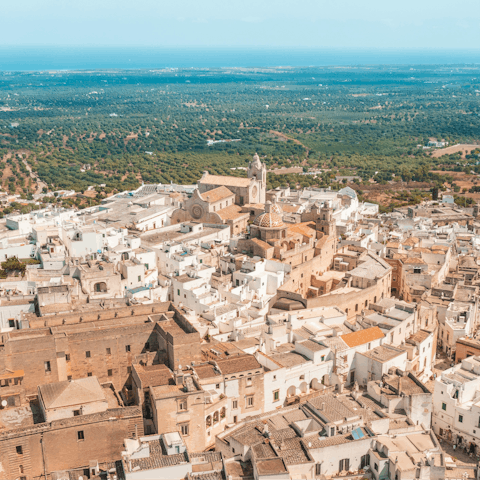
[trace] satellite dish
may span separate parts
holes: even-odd
[[[3,406],[1,407],[6,407],[8,404],[7,400],[2,400],[1,405]]]

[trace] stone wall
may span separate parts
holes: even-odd
[[[125,438],[132,438],[143,435],[143,421],[140,407],[126,407],[107,411],[101,414],[86,415],[17,429],[0,433],[0,480],[11,480],[24,476],[29,479],[44,479],[44,475],[56,471],[84,468],[88,470],[90,460],[96,460],[100,463],[113,461],[121,459],[121,453],[124,449],[123,443]],[[83,432],[83,439],[79,439],[79,432]]]

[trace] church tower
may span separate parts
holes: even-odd
[[[322,232],[326,235],[336,237],[336,223],[333,217],[333,210],[328,204],[324,204],[320,209],[320,211],[316,219],[316,228],[317,232]]]
[[[256,152],[253,158],[248,167],[247,174],[248,178],[256,180],[256,184],[253,188],[257,190],[258,194],[258,198],[257,203],[265,203],[266,199],[266,186],[267,168],[265,163],[262,164],[259,157]],[[253,195],[254,198],[257,195]]]

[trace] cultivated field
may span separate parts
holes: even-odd
[[[469,144],[471,145],[463,144],[456,144],[458,145],[453,145],[442,149],[436,150],[432,153],[432,157],[438,158],[444,155],[450,154],[454,154],[458,152],[461,152],[463,158],[473,150],[480,148],[480,143],[479,145]]]

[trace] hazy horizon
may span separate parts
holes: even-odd
[[[0,46],[0,72],[16,71],[20,72],[52,70],[62,71],[81,70],[100,70],[113,69],[118,70],[172,68],[263,68],[285,67],[289,68],[328,67],[356,67],[380,65],[388,66],[417,65],[480,65],[480,49],[380,49],[277,47],[185,47],[121,46]]]

